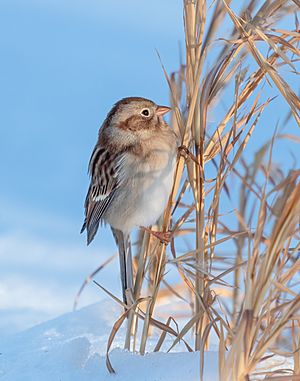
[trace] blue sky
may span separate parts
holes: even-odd
[[[83,217],[83,203],[88,184],[87,165],[101,123],[114,102],[125,96],[144,96],[162,104],[168,104],[168,88],[155,50],[158,50],[168,71],[178,69],[178,43],[183,42],[181,1],[167,0],[137,1],[71,0],[2,0],[0,16],[0,122],[1,126],[0,155],[1,188],[0,201],[0,333],[20,329],[70,309],[76,292],[85,276],[116,250],[109,230],[102,230],[91,247],[85,247],[85,237],[79,235]],[[114,264],[101,274],[101,278],[114,292],[119,290],[118,265]],[[103,297],[92,285],[84,293],[81,303],[86,304]],[[273,131],[255,133],[255,148]],[[275,106],[279,118],[283,112],[282,99]],[[286,152],[286,143],[281,144],[278,152]],[[269,115],[264,116],[267,129]]]
[[[1,61],[1,123],[4,135],[1,140],[1,162],[10,164],[3,167],[5,181],[1,190],[7,202],[40,210],[74,220],[82,216],[82,210],[78,206],[82,201],[86,188],[86,165],[100,125],[111,105],[119,98],[130,95],[143,95],[161,102],[167,102],[167,88],[155,51],[157,47],[168,65],[173,64],[175,70],[177,61],[177,42],[180,38],[181,26],[175,21],[181,18],[180,7],[170,15],[167,24],[165,19],[166,11],[156,3],[142,6],[143,21],[136,18],[135,13],[140,7],[138,1],[125,2],[67,1],[62,2],[48,1],[12,1],[2,2],[1,17],[1,50],[5,52]],[[174,39],[170,45],[171,35]]]
[[[9,332],[26,327],[57,314],[71,309],[75,294],[84,278],[116,250],[109,230],[102,229],[94,244],[87,248],[85,244],[85,237],[79,235],[83,217],[83,203],[88,184],[87,168],[88,160],[96,140],[98,129],[113,103],[122,97],[136,95],[148,97],[160,103],[168,103],[168,89],[155,50],[159,50],[166,65],[172,70],[176,69],[178,60],[178,41],[182,39],[180,2],[166,1],[141,2],[137,1],[68,1],[2,0],[0,16],[0,110],[1,137],[0,142],[0,170],[1,176],[0,211],[0,332]],[[101,274],[101,281],[115,292],[119,291],[118,265],[114,263],[107,271]],[[95,286],[90,286],[82,296],[81,305],[95,301],[104,296]]]

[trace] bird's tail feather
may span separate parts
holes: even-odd
[[[133,272],[132,259],[131,246],[130,242],[129,235],[125,235],[122,231],[112,228],[113,235],[118,246],[119,254],[120,266],[121,280],[122,284],[123,300],[126,305],[131,305],[131,300],[128,300],[128,291],[132,293],[133,291]]]

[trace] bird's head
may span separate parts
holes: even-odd
[[[107,121],[115,127],[131,131],[152,130],[165,127],[165,123],[163,119],[163,115],[170,111],[170,108],[166,106],[160,106],[148,99],[136,97],[131,97],[129,98],[125,98],[116,103],[110,112],[107,117]]]

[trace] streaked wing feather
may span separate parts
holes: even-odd
[[[119,174],[123,161],[123,154],[112,154],[106,149],[104,147],[96,146],[92,154],[89,165],[89,172],[91,176],[91,181],[85,203],[85,221],[81,230],[82,233],[86,228],[87,232],[87,243],[89,244],[93,239],[97,231],[102,218],[105,212],[109,206],[113,198],[115,192],[121,181]]]
[[[95,202],[93,202],[91,212],[89,213],[90,217],[90,218],[85,220],[88,222],[85,222],[86,227],[87,231],[87,243],[89,244],[94,238],[97,232],[101,218],[105,211],[107,209],[113,198],[114,191],[112,191],[110,195],[103,200]]]

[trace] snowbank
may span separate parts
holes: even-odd
[[[66,314],[22,332],[0,339],[0,381],[186,381],[200,380],[200,358],[199,353],[178,352],[166,353],[162,352],[152,353],[141,356],[135,353],[130,353],[121,349],[124,341],[124,327],[118,332],[110,358],[116,373],[112,375],[108,373],[105,363],[106,343],[113,324],[121,312],[119,308],[112,301],[103,301],[103,302],[86,307],[78,311]],[[218,359],[217,352],[206,352],[204,376],[204,381],[218,381]],[[293,362],[277,355],[260,366],[261,370],[270,370],[276,368],[292,369]],[[153,348],[157,338],[153,338],[149,343],[149,347]],[[180,345],[174,349],[183,350]],[[262,379],[263,375],[255,379]]]
[[[112,350],[110,358],[113,366],[116,371],[116,375],[110,375],[106,369],[105,356],[107,339],[113,324],[120,311],[111,301],[105,301],[62,316],[34,327],[28,330],[0,340],[0,381],[111,381],[168,381],[199,380],[199,354],[183,352],[163,353],[150,353],[144,356],[127,352],[119,348]],[[208,351],[206,360],[205,381],[217,381],[217,353]],[[124,330],[120,330],[119,336],[113,345],[122,347]]]

